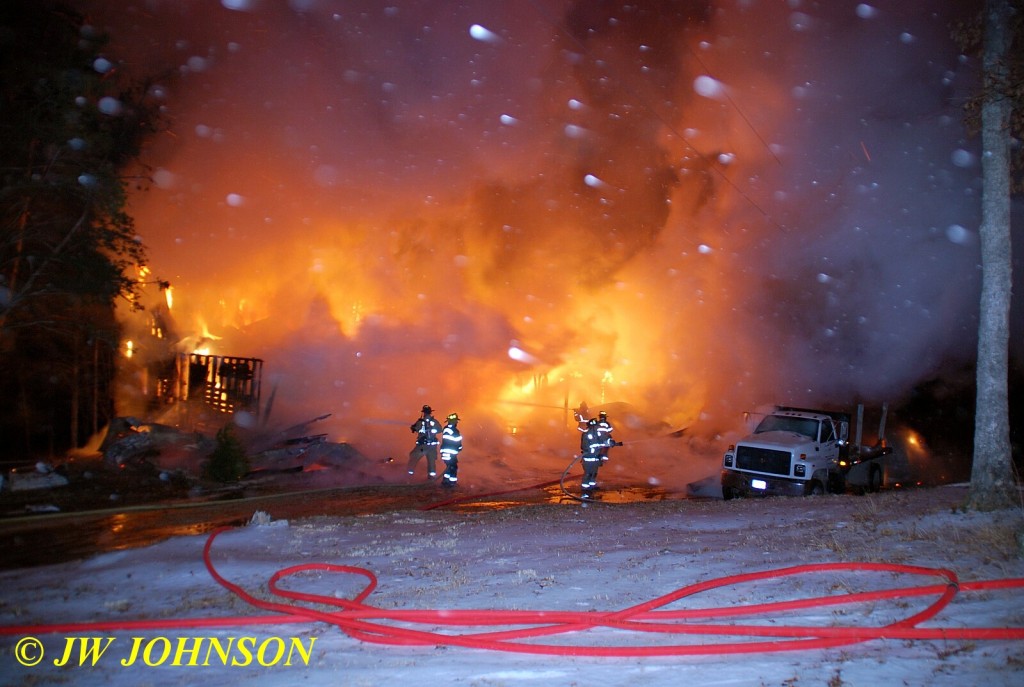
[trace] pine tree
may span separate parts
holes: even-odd
[[[0,5],[0,185],[0,435],[13,440],[0,441],[0,452],[23,454],[56,451],[78,443],[83,433],[112,412],[112,384],[119,334],[114,308],[117,298],[134,296],[134,269],[145,261],[145,250],[125,209],[129,185],[120,172],[138,156],[140,146],[159,121],[142,85],[122,83],[115,65],[102,58],[104,39],[71,10],[50,0],[5,0]],[[92,410],[92,422],[80,422]]]

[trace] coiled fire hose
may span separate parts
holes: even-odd
[[[120,620],[10,626],[0,627],[0,635],[75,633],[94,631],[179,629],[320,622],[335,626],[354,639],[372,643],[401,646],[445,645],[496,651],[564,656],[631,657],[739,654],[829,648],[873,640],[1024,640],[1024,627],[988,628],[920,627],[921,623],[934,619],[959,593],[1019,589],[1024,587],[1024,577],[962,583],[951,570],[884,563],[818,563],[728,576],[682,587],[651,600],[616,611],[405,610],[381,609],[364,603],[377,586],[377,577],[365,568],[325,563],[310,563],[283,568],[271,576],[267,589],[281,601],[261,600],[222,576],[213,563],[212,549],[217,537],[229,528],[220,528],[209,535],[203,550],[204,563],[213,580],[243,600],[270,615],[148,620]],[[759,581],[814,574],[857,571],[890,573],[940,579],[935,583],[873,591],[726,607],[668,610],[664,606],[708,590]],[[776,621],[775,614],[802,609],[893,600],[934,595],[935,599],[923,610],[893,623],[872,627],[784,625]],[[365,577],[365,587],[350,600],[282,588],[280,583],[301,573],[313,571]],[[546,644],[536,639],[578,633],[595,628],[610,628],[635,634],[633,645]],[[684,644],[644,644],[644,638],[653,635],[719,637],[718,643]],[[741,618],[772,619],[768,625],[743,625],[724,621]],[[447,632],[397,626],[390,623],[448,628]],[[323,610],[301,605],[306,603],[338,610]],[[460,628],[502,628],[469,632]]]

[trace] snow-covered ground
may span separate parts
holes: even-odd
[[[962,583],[1024,578],[1024,566],[1015,537],[1024,529],[1022,512],[963,513],[963,487],[941,487],[855,496],[724,501],[707,499],[630,504],[545,504],[503,510],[421,509],[348,517],[317,517],[289,522],[259,510],[247,526],[208,536],[177,537],[149,547],[105,553],[82,561],[0,572],[1,683],[15,685],[213,685],[258,682],[264,686],[305,684],[624,685],[1019,685],[1024,677],[1024,640],[976,639],[900,636],[822,648],[716,654],[741,642],[790,642],[793,638],[654,633],[580,625],[704,582],[709,588],[675,599],[644,617],[665,623],[732,623],[779,629],[796,626],[876,628],[911,616],[937,603],[946,581],[941,576],[858,570],[854,564],[823,572],[807,569],[723,587],[712,584],[731,575],[785,570],[792,565],[869,563],[949,569]],[[273,619],[217,582],[203,563],[206,544],[216,574],[260,600],[337,611],[328,605],[271,596],[267,581],[278,571],[295,565],[326,564],[366,569],[378,582],[360,609],[346,611],[338,624],[303,618]],[[975,590],[963,583],[950,604],[917,628],[1024,628],[1024,596],[1019,588]],[[468,648],[432,635],[421,645],[384,635],[381,643],[358,638],[357,621],[460,636],[537,627],[539,611],[558,612],[559,633],[487,648]],[[753,616],[682,618],[656,614],[675,610],[724,608],[919,586],[935,586],[927,593],[841,604],[814,602],[803,611],[771,607]],[[314,567],[283,578],[280,587],[340,600],[355,599],[370,579],[362,573]],[[468,609],[488,623],[510,623],[507,611],[531,612],[522,625],[468,626],[457,623]],[[508,651],[522,644],[557,646],[547,655]],[[228,617],[229,625],[185,627],[190,621]],[[588,656],[600,647],[649,647],[620,650],[621,656]],[[410,623],[409,611],[428,611],[421,624]],[[139,620],[156,620],[155,628],[132,627]],[[637,655],[670,646],[666,656]]]

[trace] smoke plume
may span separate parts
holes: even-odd
[[[80,1],[76,4],[113,37],[109,55],[131,73],[162,75],[169,129],[147,152],[155,186],[131,201],[154,271],[173,284],[176,346],[267,360],[265,386],[274,390],[276,420],[291,422],[330,413],[331,436],[385,453],[407,451],[407,429],[423,402],[462,415],[467,436],[501,450],[513,432],[532,449],[547,445],[572,452],[565,407],[616,407],[623,436],[702,428],[709,435],[736,427],[744,411],[767,403],[820,404],[896,401],[917,383],[971,357],[976,338],[980,172],[976,142],[965,139],[958,104],[974,85],[972,67],[951,44],[949,9],[918,2],[601,1],[333,2],[328,0]]]

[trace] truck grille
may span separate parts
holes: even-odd
[[[790,452],[744,446],[738,446],[736,454],[736,465],[737,469],[789,476],[791,456]]]

